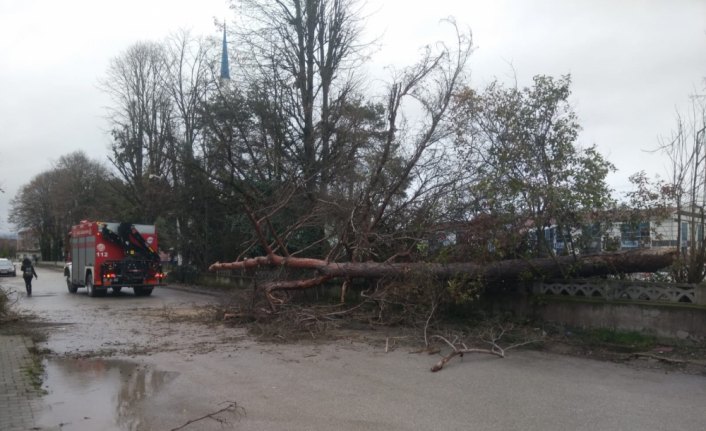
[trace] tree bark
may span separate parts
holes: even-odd
[[[677,251],[671,248],[643,249],[574,257],[564,256],[546,258],[505,260],[486,264],[480,264],[469,262],[444,264],[440,263],[415,262],[399,263],[361,262],[328,262],[322,259],[285,257],[274,254],[228,263],[215,263],[210,266],[210,271],[227,270],[234,270],[263,267],[282,267],[315,270],[319,275],[306,280],[278,280],[262,285],[269,297],[272,292],[278,290],[300,290],[310,288],[335,278],[357,277],[362,278],[378,278],[388,276],[402,276],[417,273],[430,274],[441,279],[445,279],[463,275],[469,279],[487,282],[509,282],[537,278],[559,278],[568,275],[572,277],[583,277],[640,272],[653,272],[668,267],[675,259]]]

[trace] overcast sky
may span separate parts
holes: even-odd
[[[674,128],[676,111],[687,111],[690,94],[705,91],[703,81],[706,76],[706,0],[627,1],[595,0],[482,0],[368,0],[364,10],[368,18],[366,37],[379,39],[379,46],[368,69],[373,78],[380,78],[385,66],[402,67],[415,61],[421,46],[449,37],[448,27],[438,22],[451,15],[462,25],[471,27],[477,49],[470,62],[474,86],[480,87],[495,78],[510,82],[516,76],[520,86],[529,84],[536,73],[557,76],[571,73],[573,81],[572,103],[584,128],[578,143],[596,146],[619,170],[608,178],[616,192],[626,191],[628,175],[643,169],[652,175],[664,173],[665,164],[659,155],[645,152],[656,147],[660,136],[668,136]],[[182,27],[199,34],[219,36],[213,20],[233,17],[224,0],[132,0],[110,1],[86,0],[0,0],[0,189],[0,232],[14,230],[7,220],[9,203],[22,185],[49,168],[61,156],[82,148],[92,158],[105,160],[110,142],[103,117],[108,100],[96,83],[105,76],[109,61],[138,40],[160,40]]]

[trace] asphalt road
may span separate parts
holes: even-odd
[[[40,268],[31,299],[19,294],[19,307],[38,316],[50,329],[46,347],[53,351],[46,364],[44,412],[37,427],[43,430],[170,430],[194,421],[181,429],[190,430],[666,430],[706,430],[706,377],[634,368],[625,365],[528,351],[513,351],[504,359],[488,356],[466,356],[434,374],[428,370],[437,358],[397,349],[385,354],[384,348],[348,338],[325,344],[262,344],[250,339],[242,329],[225,327],[207,318],[217,297],[169,289],[156,289],[152,297],[135,297],[129,291],[117,296],[90,298],[83,292],[69,294],[60,272]],[[4,286],[23,287],[20,277],[0,280]]]

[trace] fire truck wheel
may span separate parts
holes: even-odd
[[[71,280],[70,276],[67,276],[66,279],[68,290],[71,293],[76,293],[78,288],[78,287],[71,282]]]
[[[93,285],[93,279],[92,274],[89,273],[86,278],[86,285],[87,293],[89,297],[95,297],[96,295],[96,291]]]
[[[120,293],[122,288],[121,286],[116,286],[118,287],[112,287],[112,293],[116,295]]]

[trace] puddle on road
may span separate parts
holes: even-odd
[[[141,414],[143,402],[160,391],[179,374],[175,372],[156,371],[128,361],[93,359],[50,359],[45,362],[45,374],[44,388],[48,393],[43,398],[44,408],[39,417],[40,429],[71,431],[95,430],[112,431],[135,431],[147,429]]]

